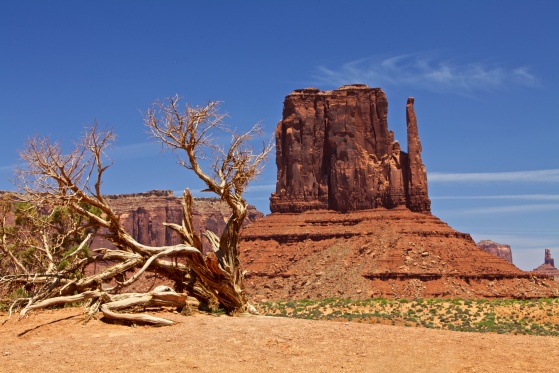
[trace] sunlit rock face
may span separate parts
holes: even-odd
[[[320,91],[315,88],[295,90],[284,99],[283,118],[276,127],[276,161],[278,172],[276,192],[271,196],[271,212],[298,212],[317,209],[328,209],[344,212],[382,207],[386,208],[405,207],[415,212],[430,213],[430,201],[428,197],[426,170],[421,159],[421,144],[419,138],[413,98],[409,98],[406,106],[408,145],[408,153],[402,151],[392,132],[388,130],[387,116],[388,104],[385,93],[379,88],[371,88],[365,85],[350,85],[331,91]]]

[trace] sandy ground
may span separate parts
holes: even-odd
[[[84,326],[80,307],[59,310],[44,310],[19,321],[14,317],[0,328],[0,372],[250,372],[508,372],[559,372],[559,338],[454,332],[421,328],[266,317],[232,317],[198,314],[188,317],[171,313],[157,313],[178,322],[174,326],[157,328],[145,326],[130,327],[93,320]]]

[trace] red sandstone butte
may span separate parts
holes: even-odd
[[[276,129],[277,188],[270,198],[272,214],[250,224],[244,229],[240,249],[240,258],[246,271],[246,291],[254,300],[275,299],[321,299],[333,297],[363,298],[374,297],[416,298],[424,297],[499,298],[507,297],[530,298],[559,296],[559,284],[550,277],[522,271],[506,260],[481,250],[467,233],[458,232],[430,213],[426,172],[423,164],[413,97],[409,98],[406,107],[408,143],[408,153],[402,152],[387,124],[387,99],[382,89],[353,84],[333,91],[322,92],[314,88],[296,90],[285,98],[283,116]]]
[[[408,152],[402,151],[392,132],[388,130],[387,115],[388,103],[384,92],[379,88],[371,88],[361,83],[342,87],[332,91],[320,91],[315,88],[295,90],[284,99],[283,118],[276,127],[276,163],[278,169],[276,191],[272,196],[270,207],[272,212],[299,212],[316,209],[326,209],[344,212],[383,207],[388,208],[403,206],[415,212],[430,213],[430,201],[428,197],[426,171],[421,159],[421,144],[419,138],[413,98],[409,98],[406,106],[407,118]]]
[[[481,249],[494,255],[502,258],[512,263],[513,263],[511,247],[509,245],[497,243],[490,240],[480,240],[476,245],[481,248]]]

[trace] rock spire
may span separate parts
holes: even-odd
[[[554,267],[554,260],[551,256],[550,249],[545,249],[544,262],[544,264],[546,264],[550,265]]]
[[[553,276],[556,280],[559,280],[559,269],[555,268],[554,260],[551,255],[551,252],[549,248],[545,249],[544,259],[544,263],[538,267],[533,270],[533,272],[544,274],[549,276]]]

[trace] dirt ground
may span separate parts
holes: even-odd
[[[559,338],[472,333],[465,333],[409,327],[267,317],[232,317],[198,314],[188,317],[168,312],[160,312],[156,314],[178,322],[171,327],[125,326],[93,320],[84,326],[80,307],[34,312],[27,318],[17,321],[15,316],[0,328],[0,372],[248,372],[523,372],[559,372]]]

